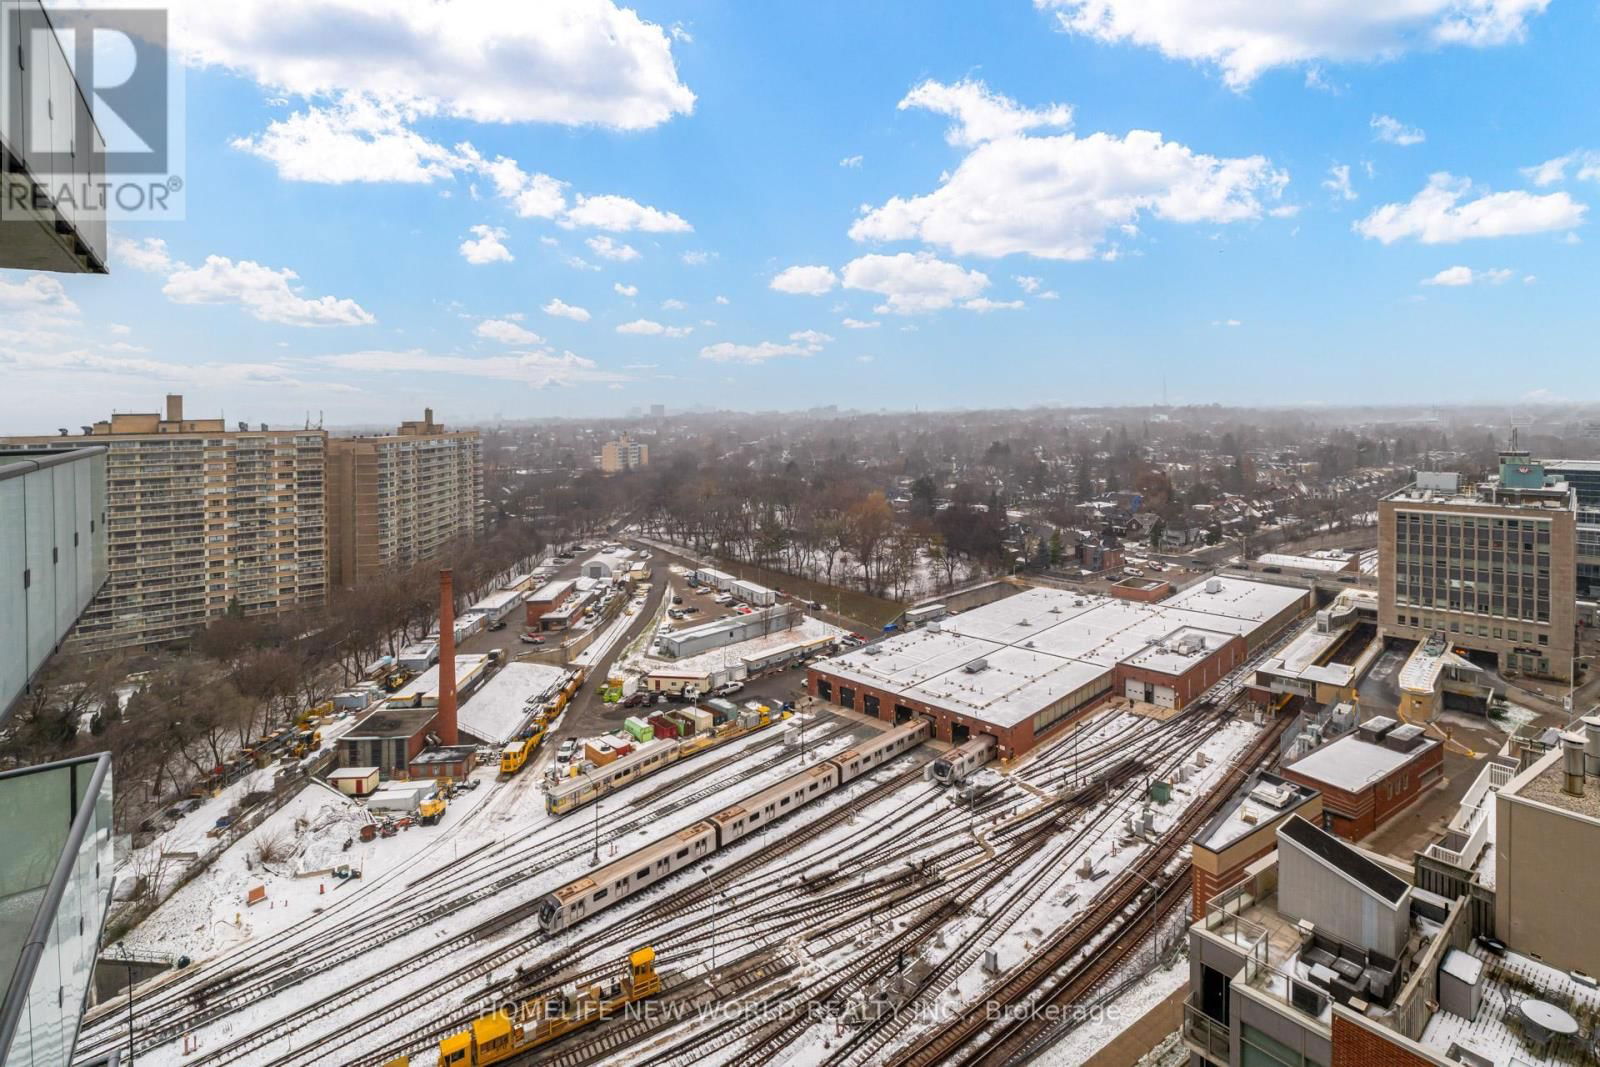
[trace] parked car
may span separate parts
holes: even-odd
[[[744,689],[743,683],[739,682],[729,682],[712,690],[714,695],[724,697],[735,695]]]
[[[637,707],[645,703],[645,694],[641,692],[637,692],[627,697],[623,702],[623,706],[627,708],[632,708]]]
[[[519,639],[522,643],[534,645],[541,645],[545,642],[545,638],[541,635],[530,632],[525,632],[520,635]]]
[[[674,595],[672,598],[672,603],[675,605],[680,605],[683,603],[683,599],[681,595]]]
[[[575,738],[567,738],[561,744],[557,753],[557,761],[563,763],[570,763],[579,750],[579,741]]]
[[[806,602],[807,609],[818,611],[823,610],[823,605],[817,601],[814,600]]]
[[[693,606],[689,606],[682,609],[682,614],[686,616],[700,613],[700,608]]]
[[[500,631],[506,629],[508,623],[504,620],[496,620],[487,627],[491,631]]]

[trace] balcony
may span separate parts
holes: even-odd
[[[0,154],[16,164],[0,168],[0,267],[79,273],[107,273],[105,189],[105,143],[47,14],[38,0],[10,0],[0,8],[0,76],[5,82],[0,111]]]
[[[1228,1025],[1213,1019],[1194,1004],[1185,1001],[1182,1032],[1184,1044],[1192,1052],[1219,1067],[1228,1067],[1230,1060],[1230,1033]]]

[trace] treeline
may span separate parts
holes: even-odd
[[[277,615],[219,617],[182,644],[147,653],[58,654],[45,667],[0,733],[3,762],[18,767],[108,749],[113,755],[114,813],[119,829],[134,829],[193,780],[203,779],[233,753],[358,680],[365,665],[428,633],[437,619],[439,567],[451,566],[459,610],[498,577],[537,554],[543,542],[522,524],[512,524],[479,542],[455,545],[446,559],[397,572],[356,589],[334,591],[325,606]]]

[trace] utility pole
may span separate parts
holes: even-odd
[[[590,863],[591,868],[599,865],[599,817],[601,805],[597,799],[594,806],[594,819],[593,850]]]
[[[133,966],[132,958],[125,946],[124,942],[118,941],[117,947],[125,965],[128,981],[127,997],[128,1001],[128,1062],[130,1066],[134,1063],[134,989]]]

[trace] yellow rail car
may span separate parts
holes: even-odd
[[[503,1061],[623,1011],[628,1005],[661,992],[662,984],[656,972],[654,948],[647,945],[629,954],[629,974],[606,985],[594,985],[572,996],[564,992],[546,995],[521,1003],[514,1016],[505,1010],[474,1021],[469,1029],[451,1035],[440,1041],[438,1067],[481,1067]]]
[[[511,775],[521,770],[541,743],[544,736],[542,726],[535,726],[533,734],[529,737],[516,740],[506,744],[502,750],[500,767],[502,774]]]

